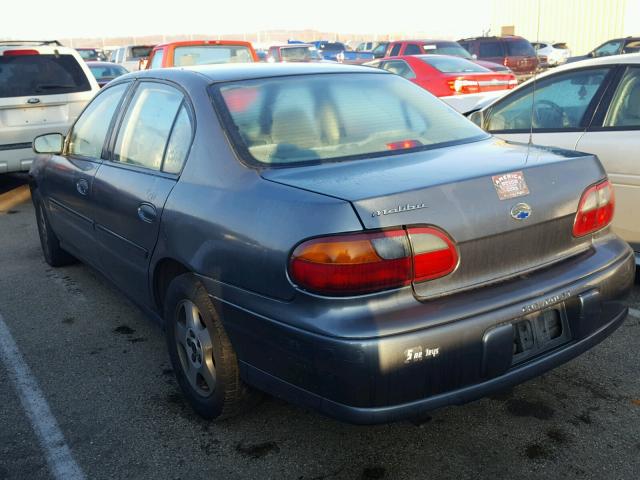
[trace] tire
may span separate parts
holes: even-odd
[[[52,229],[45,209],[42,200],[34,192],[34,204],[36,216],[36,221],[38,229],[40,241],[45,260],[51,267],[59,267],[71,264],[77,262],[75,258],[60,247],[60,243],[58,238]]]
[[[164,304],[165,333],[170,359],[178,382],[185,396],[195,411],[203,418],[221,420],[239,414],[257,403],[260,395],[241,380],[236,354],[219,317],[204,287],[192,273],[185,273],[172,280],[168,288]]]

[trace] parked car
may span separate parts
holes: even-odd
[[[115,79],[96,96],[66,136],[49,134],[33,142],[38,156],[29,178],[45,260],[54,267],[79,258],[97,269],[164,326],[170,357],[179,384],[196,411],[209,419],[233,415],[252,403],[256,388],[350,422],[375,423],[416,416],[439,406],[463,403],[536,376],[584,352],[616,330],[629,311],[623,300],[635,280],[632,249],[608,229],[615,206],[609,182],[596,156],[555,149],[529,148],[496,140],[416,85],[378,69],[339,64],[261,64],[142,71]]]
[[[458,40],[458,43],[477,59],[501,64],[510,69],[521,79],[525,79],[534,75],[537,71],[539,62],[535,51],[532,45],[524,38],[517,36],[494,37],[481,37],[469,38]]]
[[[107,59],[101,50],[97,48],[76,48],[76,51],[79,53],[83,60],[88,61],[103,61]]]
[[[551,42],[544,41],[540,42],[532,42],[531,44],[534,48],[540,61],[542,56],[544,59],[543,63],[547,66],[557,66],[566,63],[571,54],[570,50],[566,43],[562,42]]]
[[[323,61],[323,57],[315,47],[313,44],[302,44],[297,43],[293,44],[289,44],[270,46],[267,61],[272,63],[277,62],[314,62]]]
[[[503,95],[506,90],[513,89],[517,84],[517,80],[513,73],[501,73],[492,71],[463,58],[446,55],[409,55],[411,56],[390,57],[375,61],[367,64],[399,75],[420,86],[441,99],[460,112],[468,111],[488,95],[493,98]]]
[[[416,55],[430,54],[428,55],[448,55],[460,57],[474,62],[490,70],[498,72],[512,72],[509,68],[501,64],[480,60],[473,58],[471,54],[456,42],[452,41],[434,40],[402,40],[404,41],[389,42],[385,52],[384,57]]]
[[[640,222],[639,218],[640,192],[640,163],[635,152],[640,151],[640,53],[620,56],[611,56],[565,65],[539,76],[535,84],[535,104],[532,105],[534,85],[531,81],[524,84],[501,99],[472,115],[472,119],[496,136],[509,140],[527,142],[532,129],[532,143],[559,147],[593,154],[598,156],[607,172],[614,188],[617,204],[617,212],[613,224],[614,231],[631,244],[636,253],[636,263],[640,264]]]
[[[164,68],[178,66],[186,66],[227,63],[248,63],[260,61],[250,42],[231,40],[195,40],[193,41],[181,41],[162,44],[155,47],[151,53],[146,67],[147,69]]]
[[[51,132],[61,132],[65,133],[76,117],[99,88],[89,69],[76,50],[61,46],[57,41],[0,41],[0,173],[28,171],[34,158],[31,146],[34,137]]]
[[[640,53],[640,37],[631,37],[614,39],[606,42],[585,55],[571,57],[566,60],[570,63],[582,60],[600,57],[623,54]]]
[[[312,42],[325,60],[335,61],[340,63],[351,64],[361,64],[373,60],[374,58],[373,54],[368,52],[362,52],[350,51],[346,45],[340,42],[316,41],[317,42]]]
[[[131,45],[120,47],[113,52],[111,56],[111,61],[121,65],[129,71],[135,71],[140,70],[141,64],[142,62],[147,60],[154,47],[153,45]]]
[[[95,78],[100,88],[104,87],[107,83],[116,78],[129,72],[123,66],[108,62],[88,61],[87,64],[91,72]]]

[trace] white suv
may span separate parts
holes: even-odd
[[[97,82],[80,56],[74,49],[62,47],[57,41],[0,41],[0,174],[5,173],[29,170],[33,158],[32,141],[37,136],[48,133],[65,133],[87,103],[99,89]]]

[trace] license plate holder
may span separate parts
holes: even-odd
[[[571,334],[564,303],[560,303],[544,310],[532,313],[513,322],[513,332],[514,336],[512,365],[518,364],[570,341]]]

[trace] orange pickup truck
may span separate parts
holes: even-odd
[[[195,40],[191,41],[181,41],[161,44],[156,46],[152,51],[147,62],[146,69],[225,63],[246,63],[259,61],[257,55],[251,43],[242,41],[228,40]]]

